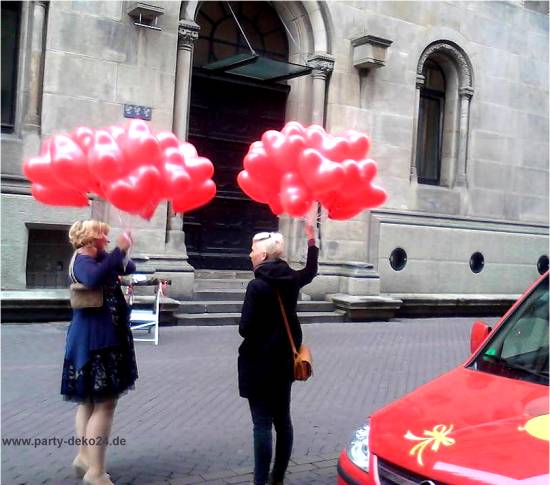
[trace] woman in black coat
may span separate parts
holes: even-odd
[[[308,242],[308,251],[306,267],[298,271],[294,270],[281,258],[283,251],[283,236],[278,233],[261,233],[254,236],[250,256],[254,269],[255,278],[248,284],[240,321],[239,332],[244,339],[239,349],[238,366],[240,395],[249,400],[253,424],[255,466],[254,471],[254,484],[263,485],[267,482],[272,453],[272,426],[275,425],[276,437],[275,459],[270,484],[282,483],[292,451],[293,430],[290,412],[291,384],[294,380],[293,371],[293,356],[277,295],[281,296],[296,348],[300,348],[302,341],[302,333],[296,310],[300,289],[311,282],[317,273],[318,253],[311,226],[307,226]]]

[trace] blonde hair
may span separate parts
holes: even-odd
[[[268,258],[271,259],[281,258],[283,254],[284,246],[284,242],[283,235],[278,232],[264,232],[256,234],[253,238],[253,244],[256,244],[258,249],[265,252]]]
[[[99,238],[103,235],[108,235],[110,229],[109,225],[101,221],[90,219],[92,220],[76,221],[71,227],[69,231],[69,239],[73,247],[76,249],[93,244],[94,240]]]

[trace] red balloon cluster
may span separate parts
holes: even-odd
[[[86,127],[78,127],[68,135],[56,135],[44,141],[39,156],[23,162],[23,172],[32,183],[32,195],[40,202],[51,205],[80,207],[88,205],[87,193],[95,193],[123,211],[150,219],[161,201],[166,200],[173,201],[174,212],[185,212],[206,204],[216,194],[216,187],[211,178],[214,172],[213,164],[207,158],[199,157],[192,143],[180,142],[172,132],[152,133],[146,122],[141,120],[133,120],[126,129],[117,126],[96,130]]]
[[[376,161],[366,158],[369,148],[369,138],[364,134],[351,129],[338,137],[325,132],[321,126],[313,125],[306,128],[297,122],[288,122],[281,131],[269,130],[263,134],[261,140],[252,143],[244,160],[243,169],[238,176],[239,187],[251,198],[261,203],[268,204],[273,213],[277,215],[285,213],[294,217],[300,217],[306,214],[315,200],[320,202],[327,210],[330,218],[340,220],[349,219],[365,209],[380,206],[387,200],[386,191],[372,183],[377,171]]]

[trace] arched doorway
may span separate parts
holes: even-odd
[[[251,52],[226,2],[203,2],[196,19],[201,30],[194,51],[188,140],[196,146],[200,154],[212,159],[215,167],[214,179],[218,188],[216,198],[207,206],[184,217],[184,228],[189,261],[194,268],[227,269],[250,269],[249,255],[251,236],[257,232],[277,229],[278,222],[267,206],[253,202],[239,189],[236,178],[250,143],[260,138],[262,133],[269,129],[279,129],[284,125],[287,98],[290,87],[286,84],[258,82],[235,75],[210,71],[203,66],[238,54]],[[285,30],[277,14],[268,2],[232,2],[231,6],[248,39],[258,54],[279,61],[288,61],[288,45]]]

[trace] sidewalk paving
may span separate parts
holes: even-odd
[[[140,375],[135,390],[122,397],[117,408],[111,438],[126,439],[126,446],[111,446],[108,452],[108,470],[116,484],[222,484],[251,483],[253,462],[251,423],[247,401],[238,397],[236,370],[237,349],[241,340],[235,327],[165,327],[160,330],[160,346],[137,342],[136,347]],[[306,383],[296,383],[293,388],[292,411],[295,433],[293,454],[285,485],[335,484],[337,454],[371,412],[460,363],[467,357],[469,333],[473,318],[445,319],[420,319],[373,323],[304,324],[304,341],[312,347],[314,358],[314,377]],[[2,438],[72,438],[75,405],[63,401],[58,393],[67,324],[40,324],[36,325],[2,325]],[[2,484],[78,484],[69,467],[77,449],[64,443],[60,448],[53,446],[2,446]]]

